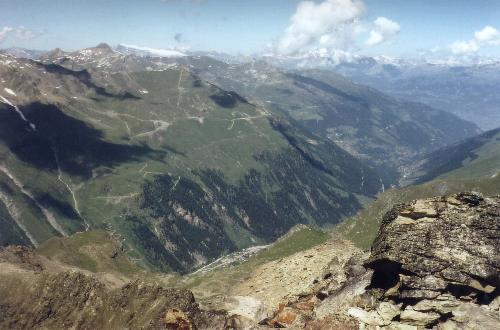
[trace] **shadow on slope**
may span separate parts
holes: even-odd
[[[124,162],[135,160],[144,155],[158,153],[145,145],[141,146],[122,145],[104,141],[102,132],[89,126],[84,122],[67,115],[56,106],[37,103],[32,103],[21,108],[27,119],[36,126],[36,130],[31,129],[27,122],[23,121],[13,109],[5,109],[5,105],[0,105],[0,140],[4,141],[10,150],[21,160],[40,169],[54,171],[58,169],[58,163],[63,171],[73,175],[88,177],[92,176],[92,169],[99,166],[112,167]]]
[[[92,89],[100,96],[115,98],[121,100],[132,99],[136,100],[141,98],[135,96],[128,92],[118,94],[114,94],[110,93],[104,88],[95,84],[92,80],[90,74],[87,70],[75,71],[66,68],[59,65],[53,64],[42,64],[43,68],[48,72],[62,75],[66,75],[74,77],[87,87]]]

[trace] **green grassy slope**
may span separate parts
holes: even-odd
[[[174,286],[188,289],[192,291],[200,302],[217,300],[217,297],[222,297],[228,294],[232,288],[246,281],[257,267],[271,261],[278,260],[292,255],[298,252],[309,249],[326,242],[331,237],[326,232],[309,228],[299,228],[281,238],[272,245],[241,261],[235,261],[226,266],[213,269],[203,272],[197,272],[185,276],[181,278],[170,278],[167,283]]]
[[[187,271],[226,253],[254,244],[273,241],[296,224],[331,225],[355,213],[361,207],[357,196],[372,196],[379,190],[379,178],[372,170],[332,143],[312,135],[284,117],[279,117],[251,104],[237,94],[222,90],[198,78],[182,67],[167,68],[160,71],[118,72],[102,70],[92,75],[86,71],[73,71],[57,65],[43,65],[32,61],[0,66],[0,73],[17,95],[9,97],[29,123],[11,106],[1,102],[0,121],[0,178],[11,188],[9,193],[38,244],[53,236],[62,236],[89,228],[105,230],[123,236],[125,249],[140,265],[154,269]]]
[[[466,178],[470,178],[496,175],[500,170],[500,128],[488,131],[480,135],[455,144],[431,154],[427,156],[408,180],[408,181],[417,183],[424,182],[437,178],[448,178],[453,179]]]
[[[294,72],[286,72],[261,61],[238,65],[221,66],[212,64],[208,65],[201,59],[193,60],[193,64],[199,71],[201,75],[227,89],[236,91],[275,111],[287,113],[311,132],[330,139],[355,156],[378,168],[387,186],[398,181],[401,170],[410,160],[454,142],[479,133],[476,126],[448,113],[431,108],[422,104],[399,101],[366,86],[354,84],[339,75],[327,70],[305,70]]]
[[[77,233],[65,238],[54,237],[44,242],[36,249],[36,253],[40,254],[60,263],[93,272],[115,273],[126,276],[132,276],[137,275],[144,271],[127,258],[117,238],[103,231],[89,231],[87,232]]]

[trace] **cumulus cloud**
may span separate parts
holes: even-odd
[[[380,44],[395,37],[401,31],[400,25],[396,22],[389,19],[385,17],[378,17],[373,24],[373,28],[370,32],[370,36],[366,43],[368,46],[372,46]]]
[[[3,42],[9,35],[13,30],[13,28],[11,27],[5,26],[1,29],[0,30],[0,42]]]
[[[482,46],[488,45],[492,46],[496,46],[500,45],[500,32],[495,28],[491,26],[486,26],[482,29],[474,32],[474,38],[467,40],[461,40],[453,42],[449,47],[451,51],[455,54],[465,54],[474,53],[478,51]]]
[[[500,45],[500,32],[495,28],[491,26],[485,26],[482,30],[476,31],[474,35],[476,40],[480,42],[486,43],[492,45]]]
[[[23,26],[20,26],[16,28],[6,26],[0,29],[0,42],[3,42],[6,38],[10,36],[15,38],[19,40],[30,40],[35,38],[43,34],[43,32],[36,32],[27,28]]]
[[[345,46],[346,42],[351,41],[356,34],[360,31],[359,21],[365,10],[364,3],[360,0],[326,0],[320,3],[316,3],[312,1],[303,1],[299,3],[295,13],[290,20],[290,24],[286,29],[283,35],[278,42],[277,47],[278,52],[284,54],[295,54],[301,51],[314,46],[320,46],[330,48]]]

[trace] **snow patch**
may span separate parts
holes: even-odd
[[[16,96],[17,96],[15,92],[12,90],[8,88],[4,88],[4,91],[11,95]]]
[[[146,47],[134,45],[121,44],[120,46],[121,46],[135,50],[146,52],[152,55],[154,55],[162,57],[183,57],[188,55],[180,51],[171,49],[161,49]]]
[[[4,97],[0,95],[0,102],[4,103],[12,107],[21,118],[21,119],[27,123],[28,123],[31,128],[31,129],[36,130],[36,128],[35,124],[34,124],[27,120],[27,119],[17,106],[16,106]]]

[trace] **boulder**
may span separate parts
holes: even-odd
[[[436,327],[440,329],[490,329],[500,325],[498,289],[500,282],[500,197],[484,198],[476,193],[463,193],[448,197],[440,197],[416,201],[396,206],[384,216],[378,236],[373,244],[371,254],[364,265],[374,271],[370,284],[371,292],[379,299],[402,303],[405,307],[391,323],[372,322],[376,315],[380,315],[380,311],[350,314],[364,324],[390,328],[419,327]]]
[[[373,285],[378,288],[389,289],[399,285],[399,297],[403,299],[434,299],[444,291],[449,292],[456,296],[467,296],[487,302],[493,298],[493,293],[500,283],[500,197],[485,198],[473,193],[462,193],[447,198],[443,197],[420,200],[396,206],[384,216],[378,236],[372,247],[372,253],[364,265],[374,270]]]

